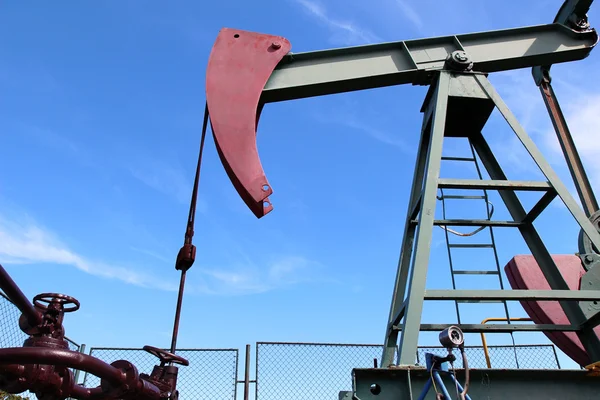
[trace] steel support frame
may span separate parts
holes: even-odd
[[[424,112],[422,135],[417,158],[395,286],[385,338],[384,351],[381,366],[385,368],[393,364],[398,335],[401,333],[397,365],[414,365],[420,329],[428,327],[420,325],[424,299],[428,297],[425,289],[428,269],[429,255],[436,204],[436,192],[438,187],[445,127],[451,80],[456,73],[442,70],[432,87],[434,91]],[[521,185],[508,181],[499,164],[481,133],[469,136],[473,147],[492,180],[482,184],[489,189],[492,185],[499,193],[525,241],[553,290],[559,290],[554,296],[550,294],[530,293],[532,298],[553,298],[559,301],[571,324],[554,328],[548,325],[489,328],[496,331],[529,330],[553,330],[558,329],[576,331],[592,360],[600,360],[600,342],[576,301],[569,301],[596,294],[583,294],[571,291],[572,296],[568,295],[569,288],[532,223],[554,196],[558,196],[564,203],[577,222],[596,245],[600,245],[600,236],[561,181],[484,75],[473,74],[474,81],[495,105],[547,179],[547,183],[534,184],[527,182]],[[549,191],[528,215],[514,191],[525,185],[525,190],[544,190]],[[504,298],[520,298],[526,294],[505,292]],[[481,331],[485,328],[471,324],[472,331]],[[466,182],[456,182],[457,187],[462,185],[478,187]],[[419,211],[416,225],[414,212],[417,206]],[[477,299],[478,293],[467,293],[467,295]],[[443,180],[446,185],[453,181]],[[481,298],[490,297],[479,293]]]
[[[600,234],[596,229],[555,172],[544,158],[541,152],[519,123],[515,117],[488,80],[480,76],[475,77],[484,90],[495,103],[497,108],[535,162],[581,228],[588,236],[598,249],[600,247]],[[524,224],[518,228],[549,284],[552,289],[570,290],[542,240],[532,224]],[[580,306],[572,302],[562,301],[560,303],[571,324],[578,324],[583,327],[577,334],[592,360],[600,361],[600,340],[593,330]],[[492,179],[507,179],[482,134],[478,134],[472,142],[475,149]],[[501,191],[499,192],[512,218],[523,220],[527,215],[521,203],[513,191]]]
[[[447,107],[449,96],[450,72],[441,71],[435,85],[435,91],[425,112],[421,142],[417,159],[417,166],[411,192],[410,208],[417,198],[421,198],[420,211],[416,228],[411,222],[411,215],[407,216],[407,229],[412,236],[404,238],[390,316],[391,318],[397,314],[394,305],[404,301],[406,287],[408,283],[404,308],[404,318],[402,324],[402,334],[400,339],[398,364],[413,364],[418,345],[418,341],[429,259],[429,250],[431,242],[436,205],[437,183],[441,166],[442,149]],[[390,319],[384,343],[384,352],[381,366],[386,367],[393,364],[392,349],[396,349],[398,333],[393,328],[394,320]],[[414,240],[414,258],[410,264],[412,245]]]
[[[405,223],[403,238],[398,265],[396,278],[392,298],[388,323],[384,340],[384,346],[381,366],[385,368],[393,364],[398,350],[397,344],[398,336],[398,332],[394,329],[394,325],[398,324],[403,317],[406,307],[404,300],[409,276],[409,272],[415,237],[418,225],[410,222],[417,216],[421,207],[422,193],[421,188],[426,169],[426,158],[425,156],[428,152],[431,136],[429,133],[431,125],[430,118],[424,118],[414,171],[413,180],[408,204],[407,217]]]

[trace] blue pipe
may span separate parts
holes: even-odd
[[[418,399],[419,400],[424,400],[430,389],[432,385],[432,381],[431,378],[429,378],[426,383]]]
[[[447,400],[452,400],[448,391],[446,388],[442,379],[440,376],[438,371],[434,370],[433,372],[433,376],[436,382],[438,389],[442,392],[445,397],[443,397]]]
[[[454,374],[450,374],[450,376],[454,384],[458,386],[460,392],[462,392],[464,390],[461,384],[457,380]],[[467,393],[465,396],[465,399],[467,400],[471,400],[471,399]]]

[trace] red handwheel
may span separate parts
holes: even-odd
[[[144,350],[158,358],[162,364],[170,363],[170,362],[181,365],[188,366],[189,365],[189,361],[182,357],[167,351],[151,346],[147,345],[143,347],[143,351]]]

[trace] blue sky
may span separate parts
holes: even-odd
[[[34,9],[20,2],[4,3],[0,17],[0,92],[0,149],[0,260],[28,296],[50,291],[66,293],[81,300],[82,309],[66,318],[67,336],[90,346],[168,346],[179,277],[172,265],[183,238],[204,109],[205,68],[214,39],[222,26],[280,35],[290,40],[293,52],[538,24],[551,22],[562,1],[503,2],[378,0],[367,2],[351,1],[282,0],[253,2],[180,2],[176,5],[153,1],[39,3]],[[405,86],[267,105],[262,115],[258,135],[259,154],[273,190],[274,212],[258,221],[240,200],[220,165],[211,136],[207,142],[200,189],[196,230],[197,262],[189,274],[179,340],[180,347],[237,347],[257,341],[381,343],[387,318],[421,119],[419,111],[425,92],[423,87]],[[600,88],[595,75],[599,62],[595,52],[584,61],[553,67],[554,84],[594,184],[600,183],[599,147],[594,128],[600,123]],[[527,70],[496,74],[490,79],[562,177],[569,178],[539,94]],[[540,177],[496,114],[485,132],[510,178],[525,179]],[[563,207],[552,205],[537,224],[553,253],[576,253],[578,231]],[[434,238],[429,287],[444,288],[450,285],[442,230]],[[502,267],[513,255],[528,252],[516,232],[502,232],[497,237]],[[425,322],[453,322],[443,318],[454,307],[449,304],[426,306]],[[519,342],[544,342],[543,336],[520,336]],[[478,322],[493,311],[473,312],[470,322]],[[599,12],[596,7],[589,15],[593,26]],[[450,169],[442,173],[450,177],[464,172]],[[436,344],[432,336],[424,336],[424,343]]]

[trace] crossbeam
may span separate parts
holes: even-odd
[[[480,300],[534,300],[538,301],[563,300],[589,301],[600,300],[600,290],[498,290],[425,290],[424,300],[471,300],[475,299]]]
[[[465,51],[473,63],[475,71],[487,73],[574,61],[585,58],[597,43],[598,37],[594,30],[578,32],[558,23],[527,27],[378,44],[284,55],[263,89],[261,101],[266,103],[403,84],[429,84],[432,72],[443,69],[446,58],[454,51]]]

